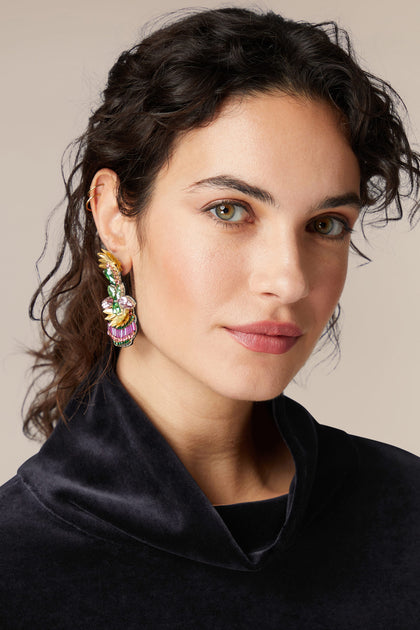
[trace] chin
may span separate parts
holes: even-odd
[[[274,378],[270,378],[270,374],[264,374],[264,376],[259,378],[241,379],[235,379],[236,382],[231,382],[227,385],[218,383],[213,389],[222,396],[234,400],[254,401],[254,402],[270,400],[280,395],[295,375],[294,374],[289,377],[280,378],[278,374]]]
[[[301,351],[298,356],[284,355],[280,358],[268,355],[249,358],[246,362],[242,360],[229,361],[228,365],[222,366],[217,374],[211,373],[210,380],[207,382],[213,390],[226,398],[234,400],[255,401],[255,402],[269,400],[279,396],[290,383],[306,362],[310,351]]]

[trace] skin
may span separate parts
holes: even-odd
[[[287,492],[294,473],[294,463],[262,401],[278,396],[305,363],[334,310],[345,283],[350,236],[342,226],[352,227],[358,218],[359,166],[346,137],[342,120],[329,104],[274,92],[228,101],[212,124],[190,132],[179,141],[168,164],[158,174],[152,200],[140,225],[120,214],[115,196],[116,174],[105,169],[98,172],[91,185],[102,184],[91,205],[102,242],[122,261],[124,273],[132,271],[140,330],[133,346],[121,351],[116,369],[120,380],[158,428],[211,502],[217,504],[265,499]],[[303,333],[294,346],[283,354],[261,353],[243,347],[224,328],[264,320],[295,323]],[[237,190],[237,180],[269,193],[271,198],[256,198],[253,191]],[[326,218],[333,231],[325,235],[319,232],[318,217]],[[221,175],[236,179],[232,182],[198,183]],[[228,214],[217,214],[214,205],[229,200]],[[338,206],[330,209],[332,197]]]

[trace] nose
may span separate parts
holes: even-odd
[[[285,305],[295,303],[306,297],[309,293],[310,288],[309,279],[309,265],[306,261],[304,248],[297,235],[287,233],[283,230],[280,235],[274,229],[271,234],[266,236],[261,242],[255,257],[253,257],[250,275],[250,288],[253,293],[263,296],[275,298]]]

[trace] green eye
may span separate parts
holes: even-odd
[[[317,217],[311,224],[312,230],[313,231],[323,236],[339,238],[344,236],[347,232],[350,232],[351,230],[347,223],[344,219],[340,219],[336,217],[330,216]]]
[[[223,202],[216,205],[212,208],[210,208],[210,212],[217,218],[225,222],[238,222],[244,220],[244,214],[246,214],[246,210],[241,205],[227,202]]]
[[[334,227],[334,223],[335,223],[331,217],[325,217],[327,218],[318,219],[315,223],[315,227],[316,231],[325,235],[325,234],[329,234],[333,231]]]

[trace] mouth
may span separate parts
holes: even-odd
[[[224,327],[227,332],[239,343],[246,348],[255,352],[274,354],[283,354],[289,351],[303,334],[299,327],[292,323],[283,323],[264,321],[242,326]]]

